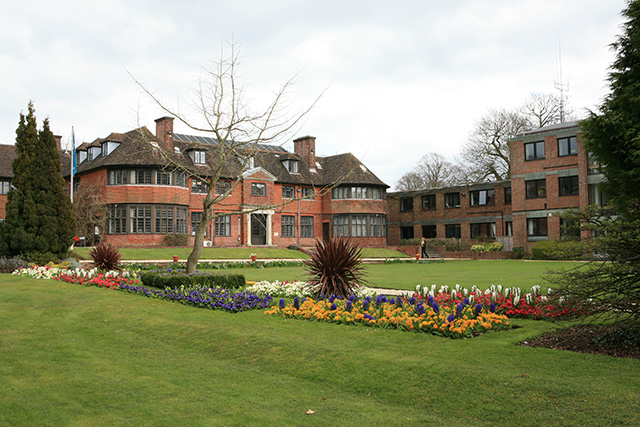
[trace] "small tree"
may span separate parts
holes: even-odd
[[[206,78],[199,81],[194,100],[196,113],[200,116],[200,121],[190,119],[177,108],[169,107],[140,82],[136,81],[145,93],[164,111],[174,117],[192,130],[209,134],[217,140],[217,144],[208,148],[206,164],[196,167],[191,167],[187,164],[176,160],[174,155],[163,147],[156,147],[164,156],[169,168],[180,170],[189,176],[207,184],[207,192],[202,201],[202,218],[195,232],[193,249],[187,260],[187,272],[194,273],[202,251],[204,238],[209,223],[217,217],[224,215],[247,214],[265,209],[271,209],[300,199],[294,198],[277,205],[256,206],[242,211],[221,213],[213,213],[212,207],[230,196],[243,180],[243,174],[252,164],[255,154],[262,144],[277,142],[292,132],[320,98],[319,97],[307,108],[295,114],[289,114],[285,111],[287,106],[286,97],[294,82],[292,78],[281,86],[272,99],[262,110],[250,106],[245,97],[245,90],[238,75],[239,55],[235,43],[230,43],[230,55],[226,56],[223,49],[219,60],[214,62],[212,69],[206,71]],[[222,192],[218,186],[222,178],[226,181]]]
[[[85,237],[88,245],[94,245],[96,226],[103,234],[106,226],[106,204],[100,187],[92,183],[81,181],[77,189],[74,193],[74,197],[73,208],[77,226],[77,235]]]
[[[75,230],[75,222],[70,200],[64,191],[65,183],[61,172],[60,155],[55,138],[50,130],[48,118],[44,120],[43,128],[39,133],[36,128],[35,110],[32,102],[29,102],[27,116],[21,114],[16,139],[17,158],[12,165],[14,176],[11,189],[8,194],[6,208],[6,217],[1,238],[3,250],[9,254],[16,255],[29,252],[49,253],[64,255],[72,243]]]

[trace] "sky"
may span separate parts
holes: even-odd
[[[296,132],[278,143],[292,151],[294,138],[307,135],[316,136],[316,154],[325,156],[351,152],[391,188],[425,153],[436,152],[453,161],[473,130],[475,123],[491,109],[514,109],[535,93],[557,93],[557,83],[568,89],[569,105],[579,117],[598,107],[609,90],[605,79],[615,55],[609,46],[619,34],[625,0],[411,0],[407,1],[355,0],[332,1],[258,0],[80,0],[4,2],[0,22],[0,144],[13,144],[20,115],[33,100],[39,125],[48,116],[52,130],[70,147],[73,127],[77,144],[144,126],[155,132],[155,119],[167,115],[135,84],[137,79],[170,107],[176,107],[197,120],[192,101],[196,80],[205,77],[227,41],[236,41],[241,57],[239,75],[245,87],[248,107],[267,105],[281,85],[293,77],[295,82],[285,104],[290,112],[302,111],[322,95]],[[174,133],[199,134],[176,122]]]

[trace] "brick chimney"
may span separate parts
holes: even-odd
[[[62,136],[58,135],[54,135],[54,139],[56,140],[57,148],[58,151],[61,151],[61,142]]]
[[[300,155],[307,164],[312,172],[315,172],[316,168],[315,151],[315,142],[316,138],[311,136],[304,136],[294,140],[294,152]]]
[[[166,116],[155,120],[156,124],[156,136],[161,144],[165,147],[168,151],[173,152],[174,148],[174,144],[173,123],[174,118]]]

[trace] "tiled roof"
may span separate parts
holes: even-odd
[[[13,178],[14,174],[13,175],[12,163],[17,157],[17,152],[14,145],[0,145],[0,178]],[[71,158],[70,154],[60,150],[61,162],[61,167],[64,175],[69,173]]]
[[[257,146],[254,156],[256,167],[261,167],[277,178],[278,182],[290,184],[327,185],[336,183],[377,185],[388,187],[370,171],[352,154],[347,154],[315,159],[322,166],[313,173],[298,153],[291,153],[278,146],[264,144]],[[162,166],[169,164],[158,148],[154,148],[149,142],[160,144],[158,140],[145,126],[123,134],[113,133],[106,138],[94,141],[88,146],[97,146],[106,141],[121,142],[108,156],[101,155],[94,159],[78,165],[78,172],[84,172],[99,168],[121,166]],[[174,133],[174,152],[168,154],[175,161],[190,169],[198,170],[199,166],[194,164],[189,154],[190,150],[206,150],[208,165],[217,160],[218,142],[214,138],[198,137]],[[222,166],[221,177],[233,179],[243,171],[239,160],[229,160]],[[298,173],[290,173],[283,162],[285,160],[298,160]],[[207,175],[209,170],[206,166],[202,166],[202,175]]]
[[[13,176],[12,164],[17,156],[16,150],[14,145],[0,145],[0,177],[5,178],[12,178]]]

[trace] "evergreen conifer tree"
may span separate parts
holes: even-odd
[[[1,251],[11,255],[31,253],[50,253],[58,255],[65,255],[73,241],[75,221],[70,200],[64,191],[65,182],[61,172],[60,156],[55,138],[49,127],[49,120],[45,119],[42,130],[38,133],[33,103],[29,102],[27,116],[21,113],[18,127],[16,131],[16,144],[17,158],[12,164],[14,176],[12,182],[12,188],[7,195],[6,215],[1,234],[2,244]]]

